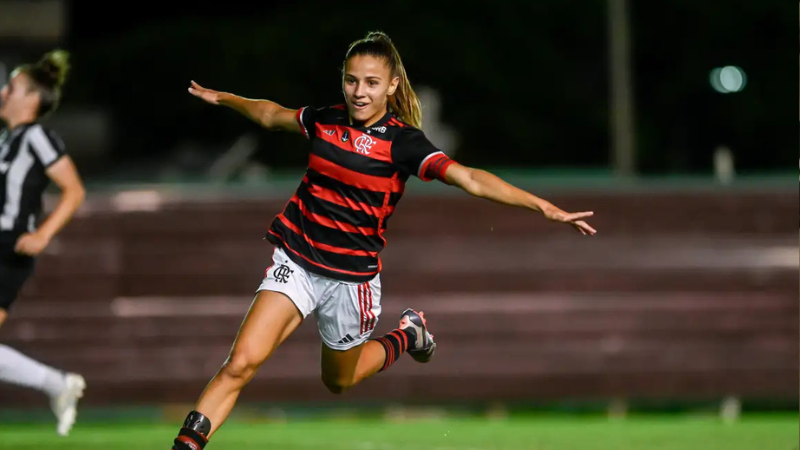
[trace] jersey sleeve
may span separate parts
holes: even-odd
[[[430,142],[421,130],[414,128],[405,128],[397,135],[392,145],[392,160],[401,172],[408,175],[413,175],[424,181],[430,181],[437,179],[444,182],[446,169],[455,162]]]
[[[47,129],[37,124],[29,129],[27,139],[28,137],[30,145],[33,154],[42,165],[47,168],[62,158],[66,154],[65,145],[62,139],[52,130]]]
[[[296,119],[305,137],[312,140],[315,136],[315,126],[321,113],[324,108],[319,108],[312,106],[306,106],[299,109],[296,114]]]

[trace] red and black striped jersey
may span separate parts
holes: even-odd
[[[349,115],[344,105],[318,108],[305,106],[298,111],[297,119],[304,133],[312,144],[307,171],[295,194],[274,220],[267,234],[267,239],[275,245],[283,247],[294,262],[310,272],[343,281],[362,282],[369,280],[381,271],[380,253],[387,243],[384,237],[387,224],[403,194],[406,181],[413,175],[425,181],[444,180],[445,171],[452,161],[429,141],[421,130],[404,123],[389,113],[369,127],[351,125]]]

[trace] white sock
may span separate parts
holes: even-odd
[[[52,397],[59,395],[66,387],[64,374],[60,371],[32,359],[5,345],[0,345],[0,381],[6,382],[39,390]]]

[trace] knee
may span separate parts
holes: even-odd
[[[238,351],[234,350],[224,364],[221,371],[224,376],[237,382],[246,383],[254,376],[258,368],[259,364],[255,359],[251,357],[244,351]]]
[[[323,374],[322,379],[323,383],[328,390],[332,393],[338,395],[343,394],[344,392],[355,384],[353,380],[350,380],[338,377],[328,377]]]

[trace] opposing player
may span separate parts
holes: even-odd
[[[370,339],[381,312],[380,251],[384,248],[387,222],[403,194],[405,183],[412,175],[426,181],[437,180],[461,188],[474,196],[543,213],[547,219],[568,224],[587,236],[596,231],[582,220],[593,213],[567,213],[544,200],[512,186],[490,173],[457,164],[431,144],[421,130],[421,108],[396,48],[384,33],[374,32],[350,45],[343,64],[342,81],[345,104],[335,106],[288,109],[268,100],[253,100],[201,87],[193,81],[188,92],[212,104],[228,106],[266,128],[300,133],[311,141],[308,169],[297,191],[271,225],[266,237],[275,247],[272,263],[242,324],[227,360],[205,389],[174,441],[173,450],[201,450],[229,415],[243,387],[252,379],[258,368],[310,313],[316,316],[322,341],[322,381],[332,393],[340,393],[376,373],[386,370],[407,351],[418,362],[428,362],[437,348],[422,312],[409,309],[402,313],[398,328],[384,336]]]
[[[6,127],[0,134],[0,256],[0,327],[5,322],[11,307],[24,283],[33,273],[36,258],[47,246],[51,240],[67,223],[82,203],[85,195],[83,184],[71,159],[66,155],[64,144],[54,132],[41,124],[39,120],[56,110],[61,97],[61,90],[69,69],[68,52],[57,50],[44,55],[37,63],[22,65],[13,71],[8,82],[0,91],[0,116]],[[51,407],[57,419],[57,433],[66,436],[74,424],[78,399],[84,394],[85,382],[81,375],[63,372],[36,361],[7,346],[0,344],[0,381],[37,389],[49,395]],[[52,180],[61,190],[60,202],[44,221],[40,221],[43,192]]]

